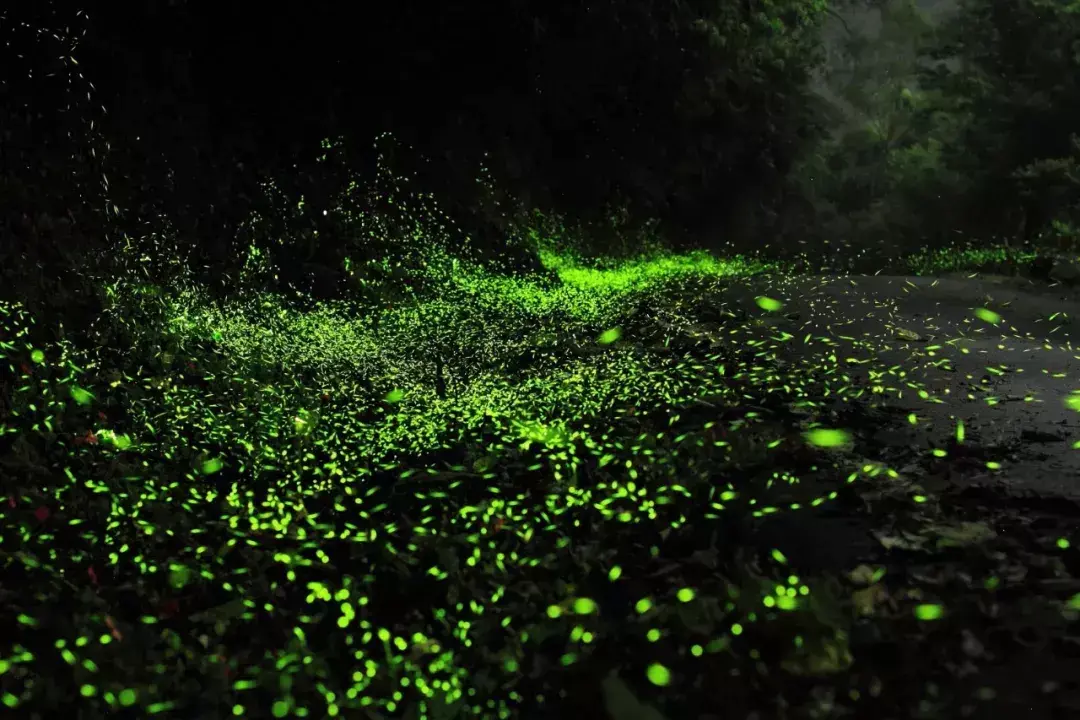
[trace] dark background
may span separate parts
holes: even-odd
[[[750,61],[741,47],[765,30],[747,25],[749,36],[717,49],[687,27],[702,15],[732,25],[750,15],[750,4],[639,2],[394,3],[386,6],[317,2],[270,12],[256,2],[218,3],[156,0],[127,7],[104,2],[90,10],[79,54],[81,68],[96,85],[96,101],[109,110],[103,125],[111,136],[127,140],[113,147],[140,176],[131,183],[169,190],[172,213],[186,233],[218,233],[245,216],[256,177],[293,168],[303,176],[321,138],[344,134],[359,165],[370,161],[371,138],[387,129],[424,159],[421,184],[452,206],[473,209],[472,180],[485,153],[501,187],[528,205],[551,206],[590,220],[599,219],[605,204],[626,198],[635,216],[668,215],[697,230],[724,222],[733,208],[781,177],[792,162],[793,138],[813,132],[798,110],[799,88],[807,70],[800,62],[782,70]],[[744,78],[737,65],[762,75]]]

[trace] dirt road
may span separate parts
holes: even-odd
[[[765,317],[773,329],[790,333],[792,361],[804,360],[799,340],[807,334],[834,338],[839,348],[856,356],[877,358],[871,365],[846,367],[845,371],[869,377],[869,371],[900,367],[882,382],[894,384],[900,371],[924,387],[940,401],[927,401],[911,389],[885,405],[918,415],[917,425],[882,431],[886,442],[939,448],[957,432],[958,419],[963,421],[966,442],[986,446],[1021,445],[1016,453],[999,459],[1003,467],[964,481],[1001,483],[1011,491],[1080,497],[1080,450],[1071,447],[1080,437],[1080,414],[1065,404],[1073,390],[1080,391],[1080,348],[1073,347],[1074,336],[1080,333],[1080,299],[1069,291],[994,276],[941,278],[862,276],[807,276],[790,278],[762,278],[728,289],[728,302],[749,314]],[[762,295],[783,302],[782,311],[763,312],[756,299]]]

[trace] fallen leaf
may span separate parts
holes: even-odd
[[[883,532],[877,531],[873,531],[873,535],[882,545],[885,549],[898,548],[908,550],[920,550],[925,546],[926,542],[925,538],[921,538],[902,531],[899,535],[889,535]]]
[[[868,565],[862,564],[851,571],[848,576],[851,582],[861,585],[869,585],[875,582],[875,570]]]
[[[875,584],[852,593],[852,599],[856,612],[861,615],[868,616],[873,614],[877,606],[888,597],[886,590],[881,584]]]
[[[932,525],[926,528],[926,533],[938,536],[936,544],[938,548],[953,547],[959,547],[976,544],[993,538],[997,535],[994,530],[984,523],[978,522],[965,522],[954,525]]]
[[[847,646],[846,638],[839,634],[835,639],[824,638],[813,647],[806,645],[795,651],[793,655],[782,662],[783,669],[793,674],[803,676],[819,676],[835,674],[848,668],[853,662],[853,658]]]
[[[915,341],[919,341],[923,339],[919,334],[913,331],[902,328],[895,328],[895,337],[902,340]]]

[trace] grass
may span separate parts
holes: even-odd
[[[924,250],[910,257],[906,263],[912,275],[932,275],[950,272],[969,272],[976,271],[1009,274],[1017,274],[1042,255],[1036,251],[1006,246],[993,246],[993,247],[944,248],[931,251]]]
[[[387,300],[298,303],[257,287],[269,269],[256,251],[242,294],[218,300],[185,275],[158,286],[121,272],[104,287],[110,306],[94,328],[55,343],[17,302],[0,305],[0,454],[4,467],[0,553],[5,569],[2,618],[12,631],[0,650],[0,701],[26,718],[79,709],[80,717],[544,717],[607,712],[612,718],[683,717],[728,708],[732,718],[788,706],[793,716],[824,717],[843,705],[861,712],[899,702],[911,688],[877,670],[860,671],[855,615],[882,613],[885,568],[851,568],[853,580],[799,568],[792,560],[799,543],[762,545],[758,523],[855,506],[870,491],[887,511],[945,512],[903,465],[911,456],[873,444],[871,430],[889,421],[881,401],[904,391],[938,399],[899,368],[875,359],[890,337],[859,345],[856,364],[832,337],[805,335],[782,311],[786,277],[760,261],[665,255],[597,267],[549,249],[540,255],[549,277],[501,274],[433,247],[420,269],[422,290]],[[910,641],[957,613],[924,593],[903,595],[895,588],[889,631]],[[918,273],[982,263],[984,255],[916,257]],[[771,289],[749,310],[730,301],[729,290],[755,279]],[[797,341],[811,359],[791,363],[786,350]]]

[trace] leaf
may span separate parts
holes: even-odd
[[[902,328],[895,328],[894,334],[898,339],[912,341],[919,341],[922,339],[920,335],[913,331]]]
[[[861,615],[872,615],[877,605],[888,597],[884,587],[879,584],[875,584],[852,593],[852,602],[857,612]]]
[[[962,522],[955,525],[929,525],[924,532],[938,536],[937,548],[952,547],[960,547],[980,543],[996,537],[996,532],[985,523],[977,522]]]
[[[483,473],[489,471],[497,463],[497,458],[490,456],[482,456],[474,461],[472,465],[473,472]]]
[[[388,393],[385,398],[386,402],[392,403],[396,403],[403,399],[404,395],[404,391],[400,389],[396,389]]]
[[[847,669],[854,661],[843,635],[833,638],[824,638],[819,641],[809,643],[801,649],[796,650],[792,656],[782,661],[782,668],[793,674],[803,676],[822,676],[834,674]]]
[[[624,681],[619,678],[616,671],[612,670],[602,682],[602,691],[605,708],[611,720],[666,720],[665,716],[651,706],[643,703],[636,697]]]
[[[877,571],[869,565],[861,564],[851,571],[848,576],[851,582],[861,585],[868,586],[876,583],[885,572],[881,569],[880,577]]]
[[[925,538],[918,537],[906,532],[902,531],[897,535],[889,535],[884,532],[876,531],[872,531],[873,536],[878,540],[885,549],[899,548],[907,550],[922,550],[926,543]]]
[[[997,313],[985,308],[979,308],[975,310],[975,315],[980,319],[991,324],[998,324],[1001,320],[1001,316]]]

